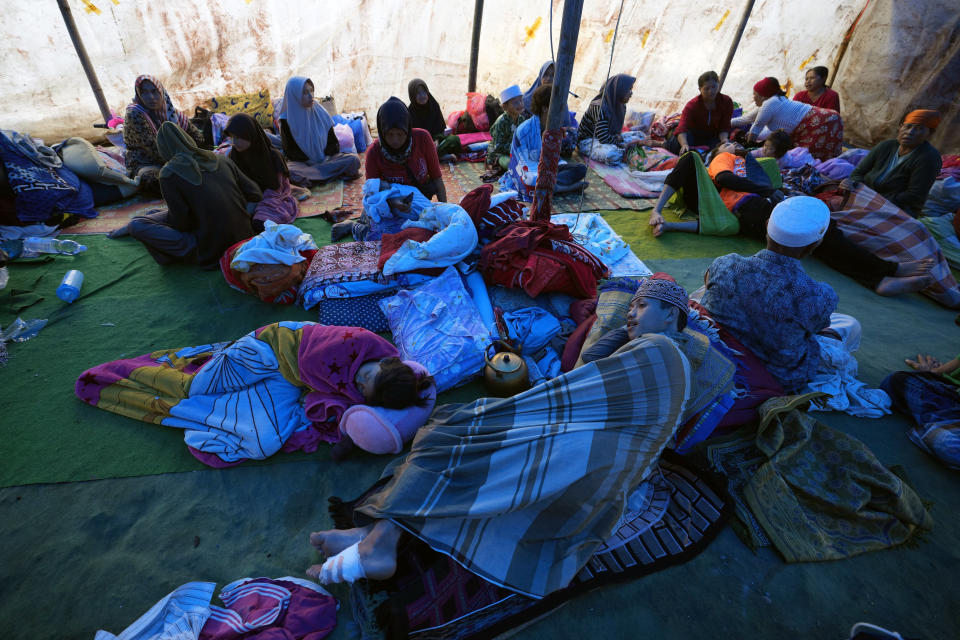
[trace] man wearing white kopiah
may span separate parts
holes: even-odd
[[[830,285],[814,281],[804,270],[800,261],[814,251],[822,240],[830,222],[830,212],[826,205],[816,198],[801,196],[784,200],[773,209],[767,225],[767,247],[749,258],[733,253],[717,258],[705,273],[706,291],[701,301],[715,321],[727,329],[759,358],[789,393],[798,391],[817,374],[821,351],[815,335],[824,332],[841,338],[838,331],[829,327],[839,298]],[[859,335],[859,324],[851,317],[834,314],[833,320],[852,328],[852,333]]]

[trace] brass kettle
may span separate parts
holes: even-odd
[[[484,383],[489,393],[496,396],[505,397],[511,396],[526,390],[530,387],[528,368],[520,353],[503,340],[498,340],[493,343],[501,346],[505,349],[493,355],[485,354],[486,365],[484,369]]]

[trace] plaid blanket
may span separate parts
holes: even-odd
[[[931,272],[936,281],[922,292],[942,305],[952,308],[960,306],[960,289],[937,242],[924,225],[901,210],[888,200],[865,185],[861,184],[837,207],[832,206],[832,217],[847,238],[881,258],[898,262],[914,261],[929,257],[934,258],[936,263]]]
[[[449,555],[467,569],[493,583],[532,597],[542,597],[568,585],[610,534],[623,513],[628,493],[648,475],[679,426],[718,395],[732,389],[735,365],[693,335],[646,335],[632,341],[611,357],[595,361],[513,397],[503,399],[481,398],[468,405],[450,405],[438,409],[430,423],[419,431],[409,454],[386,469],[387,482],[355,509],[359,513],[376,519],[390,519],[440,552]]]

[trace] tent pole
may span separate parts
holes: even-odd
[[[476,89],[476,81],[478,61],[479,47],[484,0],[475,0],[475,5],[469,69],[468,80],[468,92],[474,92]]]
[[[737,32],[731,45],[719,77],[719,87],[718,91],[722,88],[729,69],[743,33],[751,13],[755,0],[748,0],[739,24]]]
[[[67,29],[97,102],[105,125],[112,117],[110,110],[96,75],[78,31],[67,0],[58,0],[58,4]]]
[[[557,171],[560,148],[568,121],[567,99],[575,56],[583,5],[583,0],[564,0],[560,37],[558,47],[548,115],[547,129],[543,134],[543,145],[538,167],[538,176],[531,213],[532,220],[550,220],[553,192],[556,185]]]

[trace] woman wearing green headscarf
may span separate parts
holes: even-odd
[[[261,189],[251,179],[244,175],[230,159],[198,148],[193,139],[174,123],[165,122],[158,131],[157,148],[165,163],[159,173],[159,184],[168,209],[133,218],[128,226],[111,235],[115,238],[127,232],[145,245],[156,261],[161,264],[176,262],[197,263],[204,267],[215,268],[219,258],[232,244],[256,234],[246,204],[262,199]]]

